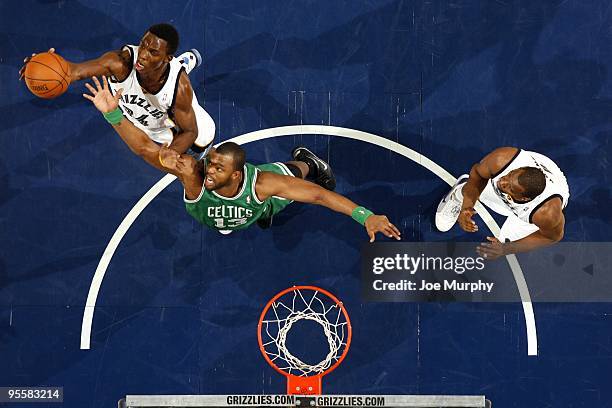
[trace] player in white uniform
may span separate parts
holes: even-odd
[[[133,68],[127,77],[121,81],[114,77],[109,78],[110,89],[114,95],[119,89],[123,89],[120,107],[124,114],[134,125],[142,130],[154,141],[161,144],[172,145],[174,134],[178,129],[171,117],[176,99],[180,74],[190,72],[195,64],[185,64],[185,58],[194,58],[196,63],[200,55],[194,50],[181,57],[171,59],[169,63],[169,71],[165,82],[157,93],[153,94],[144,91],[139,82],[138,71],[134,68],[137,63],[139,46],[127,45],[122,48],[131,54]],[[191,106],[195,114],[198,135],[194,143],[202,147],[208,145],[214,139],[215,124],[211,117],[199,104],[195,94],[193,92]]]
[[[474,206],[477,200],[497,213],[508,217],[502,227],[499,238],[487,237],[489,242],[479,246],[478,251],[484,256],[491,259],[507,254],[527,251],[558,242],[563,238],[565,220],[563,211],[569,200],[569,188],[564,174],[552,160],[541,154],[510,147],[502,147],[493,151],[472,167],[469,176],[464,175],[459,178],[451,190],[442,200],[438,206],[435,219],[436,228],[445,233],[458,221],[461,228],[468,232],[476,232],[478,227],[471,217],[475,214]]]
[[[156,146],[157,160],[150,161],[150,152],[132,149],[137,154],[154,167],[165,171],[164,158],[169,159],[173,155],[158,145],[165,145],[179,153],[187,152],[198,158],[203,157],[214,139],[215,125],[209,114],[200,106],[192,88],[187,74],[202,62],[196,49],[174,57],[180,39],[175,28],[168,24],[156,24],[149,28],[137,46],[124,46],[121,50],[108,52],[96,59],[79,63],[68,62],[71,70],[71,82],[103,75],[109,78],[110,84],[114,94],[119,89],[123,89],[120,107],[125,117],[144,132],[148,137],[159,144],[146,146]]]

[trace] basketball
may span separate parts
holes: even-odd
[[[62,94],[67,90],[70,83],[70,68],[68,64],[59,54],[46,52],[34,55],[27,63],[25,68],[24,79],[29,90],[38,97],[49,99],[54,98]]]

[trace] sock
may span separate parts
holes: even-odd
[[[207,147],[201,147],[197,145],[195,143],[189,148],[196,153],[202,153],[205,149]]]
[[[316,164],[312,159],[308,158],[304,158],[304,159],[299,160],[307,164],[309,171],[308,175],[310,178],[314,178],[318,177],[318,168]]]
[[[302,172],[299,167],[293,164],[289,163],[285,163],[285,164],[290,171],[295,177],[304,179]]]

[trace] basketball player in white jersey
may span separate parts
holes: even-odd
[[[438,206],[435,219],[436,227],[443,232],[449,231],[457,221],[462,229],[468,232],[476,232],[478,227],[472,218],[475,213],[474,205],[478,200],[495,212],[508,217],[502,227],[499,238],[487,237],[488,242],[480,245],[477,252],[490,260],[508,254],[528,251],[553,244],[561,240],[563,236],[565,220],[563,211],[569,200],[569,188],[564,174],[552,160],[541,154],[512,147],[501,147],[490,153],[472,167],[469,176],[464,175],[459,178],[451,190],[442,200]]]
[[[109,77],[112,91],[115,94],[119,89],[123,89],[120,107],[125,117],[137,127],[145,132],[150,139],[179,153],[187,152],[198,158],[202,158],[214,139],[215,125],[211,117],[199,104],[187,74],[202,62],[197,50],[192,50],[174,58],[179,42],[179,35],[175,28],[168,24],[157,24],[150,27],[143,36],[138,46],[126,45],[121,50],[108,52],[96,59],[78,63],[68,62],[71,70],[71,82],[102,75]],[[164,171],[164,156],[169,157],[167,150],[159,149],[158,160],[150,161],[150,155],[138,150],[132,150],[154,167]],[[23,67],[19,74],[23,75]]]

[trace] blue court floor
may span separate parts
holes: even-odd
[[[64,386],[65,403],[52,406],[101,408],[113,406],[126,394],[252,394],[285,392],[285,380],[266,364],[257,346],[256,327],[260,311],[273,294],[295,284],[313,284],[328,289],[345,302],[353,325],[353,345],[343,364],[323,382],[325,394],[485,394],[496,407],[612,407],[612,305],[606,303],[534,304],[538,354],[530,356],[522,304],[404,303],[367,303],[360,297],[360,249],[368,240],[365,230],[351,219],[320,207],[294,203],[278,217],[270,230],[251,229],[225,236],[199,226],[184,210],[180,183],[170,183],[142,210],[119,243],[100,284],[87,348],[82,348],[84,311],[94,274],[109,241],[130,210],[163,175],[134,156],[82,95],[83,83],[72,84],[68,92],[55,100],[36,99],[17,78],[24,56],[53,47],[69,61],[83,61],[126,44],[137,44],[147,27],[158,22],[174,23],[182,37],[178,52],[197,47],[205,63],[190,75],[197,96],[217,124],[216,142],[279,126],[318,125],[355,129],[388,139],[422,154],[456,177],[497,146],[516,146],[548,155],[566,172],[572,197],[566,211],[566,242],[612,241],[611,181],[612,125],[612,9],[608,1],[404,1],[234,0],[182,1],[25,0],[0,3],[0,366],[0,386]],[[379,145],[318,132],[299,132],[245,144],[250,163],[290,160],[291,149],[301,143],[328,160],[338,177],[337,191],[389,218],[399,227],[405,241],[484,241],[488,230],[469,236],[456,228],[444,235],[432,224],[437,203],[449,186],[431,169]]]

